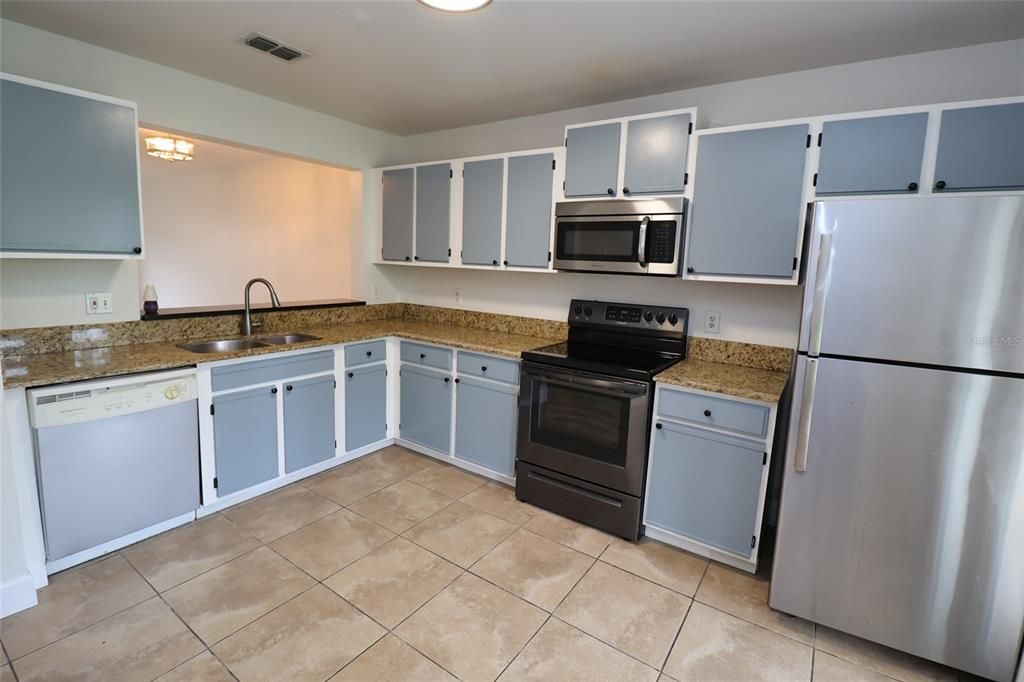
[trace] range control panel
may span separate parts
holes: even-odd
[[[574,299],[570,305],[569,324],[585,324],[589,326],[598,325],[612,327],[624,327],[636,329],[649,329],[686,332],[688,320],[688,309],[675,307],[615,303]]]

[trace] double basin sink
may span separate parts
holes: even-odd
[[[286,345],[320,340],[320,338],[312,335],[299,333],[262,336],[254,338],[230,339],[224,339],[178,344],[179,348],[195,353],[215,353],[239,351],[278,345]]]

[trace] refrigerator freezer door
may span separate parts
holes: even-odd
[[[816,204],[811,238],[800,349],[812,355],[837,355],[996,371],[1024,373],[1024,196],[945,197],[827,201]]]
[[[995,680],[1009,682],[1017,662],[1024,620],[1024,419],[1024,379],[823,358],[813,361],[800,357],[794,386],[801,387],[810,361],[818,364],[812,395],[795,396],[796,400],[812,398],[805,472],[796,471],[793,452],[787,453],[778,536],[769,603],[778,610]],[[795,422],[803,410],[793,409]]]

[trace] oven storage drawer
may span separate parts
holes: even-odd
[[[758,437],[765,437],[769,412],[768,408],[752,404],[711,397],[706,395],[670,389],[662,386],[659,399],[658,416],[731,431]]]
[[[402,362],[448,370],[452,368],[452,350],[444,348],[402,341],[400,355]]]
[[[518,383],[519,373],[519,363],[515,361],[502,359],[492,356],[466,352],[459,352],[457,366],[460,374],[466,374],[514,385]]]
[[[334,367],[334,352],[329,350],[291,356],[284,358],[276,357],[213,368],[211,372],[212,390],[216,392],[244,386],[267,383],[299,376],[332,371]]]
[[[386,340],[377,340],[350,345],[345,347],[344,351],[346,367],[355,367],[369,363],[382,361],[386,359]]]
[[[614,491],[519,460],[516,464],[516,497],[520,500],[580,521],[605,531],[633,541],[639,537],[641,499]]]

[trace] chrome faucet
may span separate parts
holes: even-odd
[[[248,281],[245,287],[244,294],[244,336],[252,336],[253,328],[261,326],[259,321],[253,322],[251,316],[250,290],[253,284],[259,282],[265,284],[270,293],[272,308],[280,308],[280,302],[272,284],[266,278],[258,277]]]

